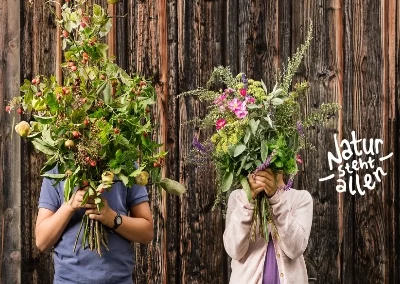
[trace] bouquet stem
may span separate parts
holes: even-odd
[[[101,244],[109,251],[107,244],[108,243],[107,232],[103,229],[103,224],[96,220],[91,220],[86,214],[82,219],[81,223],[80,228],[76,237],[75,243],[74,245],[73,252],[75,252],[79,237],[81,233],[82,229],[83,229],[82,245],[83,249],[89,248],[91,251],[95,250],[101,258]]]
[[[267,195],[263,192],[257,196],[254,208],[253,214],[253,218],[251,228],[250,240],[255,241],[257,233],[257,224],[260,219],[260,224],[259,235],[264,238],[268,242],[269,240],[269,236],[268,223],[272,224],[273,229],[278,237],[279,237],[278,231],[273,221],[272,216],[271,207],[269,203]]]

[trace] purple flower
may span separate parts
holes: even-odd
[[[271,162],[272,158],[276,155],[277,151],[274,149],[272,152],[267,158],[265,162],[257,167],[254,173],[255,174],[257,174],[258,171],[261,171],[267,169]]]
[[[304,137],[304,129],[302,124],[301,121],[297,121],[297,130],[300,136]]]
[[[198,141],[197,137],[194,137],[193,140],[192,144],[198,151],[202,153],[206,152],[206,150],[204,146]]]
[[[242,77],[242,81],[244,85],[244,87],[247,91],[248,85],[248,81],[245,74],[243,72]]]
[[[293,184],[294,179],[294,175],[292,174],[291,174],[287,183],[284,187],[284,189],[285,191],[290,190]]]

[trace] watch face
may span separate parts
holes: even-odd
[[[117,216],[116,220],[116,224],[119,225],[122,223],[122,217],[121,216]]]

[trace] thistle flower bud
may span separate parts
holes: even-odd
[[[175,195],[179,195],[178,196],[186,192],[186,190],[184,186],[178,182],[167,178],[163,178],[159,183],[159,184],[167,193]]]

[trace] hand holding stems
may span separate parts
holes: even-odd
[[[89,199],[87,200],[89,201],[82,205],[82,202],[87,191],[87,188],[81,188],[83,189],[78,189],[72,196],[68,202],[65,203],[73,210],[71,211],[76,211],[82,208],[91,209],[96,208],[96,205],[92,202],[88,202],[91,200]]]
[[[282,174],[278,173],[276,174],[269,168],[264,171],[258,171],[257,174],[250,174],[248,179],[252,193],[252,199],[255,199],[260,192],[264,191],[269,199],[274,195],[278,188],[284,185]]]
[[[109,207],[107,200],[105,198],[101,197],[103,205],[99,211],[95,204],[93,199],[88,199],[88,204],[92,205],[91,206],[91,207],[87,209],[85,213],[91,220],[95,220],[99,221],[104,225],[110,228],[114,227],[114,220],[117,213]]]

